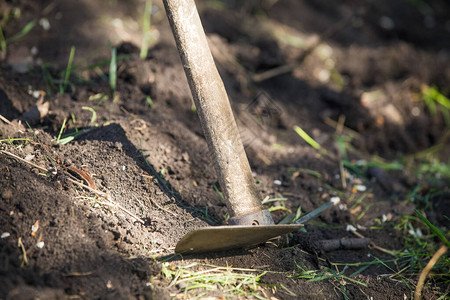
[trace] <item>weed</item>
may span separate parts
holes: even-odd
[[[22,29],[22,30],[17,33],[9,38],[6,38],[3,31],[2,24],[0,24],[0,48],[2,52],[1,57],[1,59],[5,59],[7,51],[7,44],[9,44],[20,39],[33,29],[37,22],[33,20],[25,25]]]
[[[66,89],[69,84],[69,80],[72,69],[72,66],[75,53],[75,48],[76,47],[72,46],[70,52],[68,60],[67,66],[64,73],[64,78],[62,84],[60,84],[59,89],[59,93],[62,94],[66,91]]]
[[[149,96],[146,97],[146,103],[151,107],[149,108],[154,109],[154,104],[152,98]]]

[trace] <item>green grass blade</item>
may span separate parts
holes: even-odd
[[[147,96],[146,99],[146,103],[151,107],[149,108],[154,109],[154,105],[153,101],[150,96]]]
[[[63,94],[66,90],[67,86],[69,82],[69,78],[72,70],[72,66],[75,52],[75,48],[76,47],[72,46],[70,52],[67,66],[65,72],[63,86],[61,87],[60,85],[60,94]]]
[[[319,179],[323,178],[322,177],[321,173],[314,170],[303,168],[299,168],[289,167],[287,170],[288,173],[292,175],[292,174],[296,172],[305,173],[313,176]]]
[[[6,55],[7,47],[7,43],[3,33],[2,27],[0,24],[0,49],[2,52],[0,59],[5,59]]]
[[[420,220],[427,225],[428,228],[438,237],[444,242],[447,247],[450,247],[450,243],[449,242],[442,232],[436,227],[428,221],[428,219],[424,216],[416,209],[415,208],[415,213],[419,216]]]
[[[94,109],[90,107],[84,106],[82,108],[83,110],[87,110],[91,112],[92,114],[91,118],[90,123],[94,123],[96,119],[96,113]]]
[[[346,144],[342,136],[338,136],[336,139],[337,144],[342,158],[345,159],[347,159],[347,155]]]
[[[26,138],[9,138],[7,139],[2,139],[1,138],[0,143],[5,142],[12,144],[12,142],[17,141],[30,141],[30,139]]]
[[[32,21],[28,23],[27,23],[23,29],[22,30],[11,37],[6,39],[6,44],[11,43],[21,38],[27,34],[35,26],[36,22],[37,21]]]
[[[321,150],[321,146],[311,137],[302,129],[298,126],[296,124],[293,128],[297,134],[311,146],[317,150]]]
[[[65,127],[66,121],[66,119],[64,119],[63,123],[59,132],[59,134],[56,141],[58,145],[60,142],[61,136],[63,131]]]
[[[365,178],[366,176],[360,170],[357,166],[346,160],[342,160],[343,166],[348,169],[356,175],[357,177],[361,178]]]
[[[213,187],[215,191],[216,192],[223,203],[226,203],[225,199],[222,193],[214,183],[213,186]]]

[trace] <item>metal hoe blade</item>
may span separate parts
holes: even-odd
[[[192,231],[185,235],[176,245],[175,252],[181,254],[186,254],[210,252],[217,251],[240,248],[246,248],[260,244],[272,238],[291,232],[298,230],[304,226],[303,224],[289,224],[287,225],[276,225],[244,226],[240,225],[207,227]]]
[[[230,249],[250,247],[264,242],[272,238],[288,233],[296,231],[304,226],[304,223],[316,217],[330,207],[339,203],[339,201],[330,201],[297,220],[295,224],[272,225],[228,226],[221,226],[202,228],[188,233],[176,244],[175,253],[187,254],[217,251]]]

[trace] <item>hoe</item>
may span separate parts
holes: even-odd
[[[206,227],[189,232],[177,243],[175,252],[184,254],[216,251],[254,246],[275,237],[300,229],[306,221],[314,217],[333,204],[328,202],[299,220],[295,224],[275,225],[269,211],[264,209],[254,181],[247,157],[242,143],[224,85],[214,63],[194,0],[163,0],[172,30],[198,113],[204,134],[213,158],[220,185],[223,190],[227,207],[230,217],[228,226],[220,226]]]

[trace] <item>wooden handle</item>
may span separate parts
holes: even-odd
[[[260,212],[263,208],[239,134],[224,85],[215,65],[201,22],[194,0],[163,0],[165,7],[193,97],[204,133],[213,159],[220,184],[225,196],[227,206],[232,218]],[[270,221],[262,221],[262,223],[273,223],[269,215]]]

